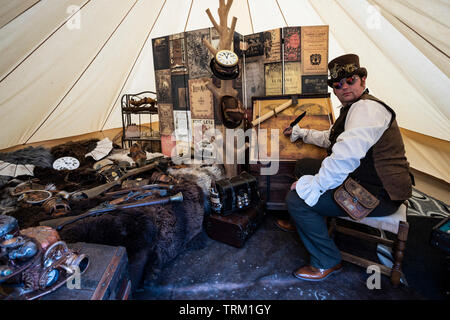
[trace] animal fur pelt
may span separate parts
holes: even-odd
[[[211,210],[211,207],[209,199],[211,186],[213,181],[219,180],[225,178],[225,170],[223,166],[217,165],[212,165],[208,166],[202,165],[191,165],[184,168],[173,168],[169,167],[167,171],[170,175],[177,179],[183,179],[190,182],[198,185],[202,189],[203,195],[204,210],[206,214],[209,214]]]
[[[41,146],[37,147],[32,147],[30,146],[23,149],[8,153],[0,153],[0,160],[11,163],[24,164],[30,164],[41,167],[45,168],[52,167],[53,157],[49,149],[47,149]]]
[[[53,157],[49,149],[47,149],[41,146],[37,147],[32,147],[30,146],[23,149],[7,153],[0,153],[0,160],[10,163],[19,164],[31,164],[37,167],[47,168],[52,166],[53,161]],[[4,186],[12,177],[0,175],[0,187]]]
[[[202,191],[200,187],[185,180],[175,186],[173,193],[183,192],[183,202],[119,210],[95,217],[87,218],[66,226],[60,232],[61,239],[67,242],[85,242],[119,246],[124,246],[127,250],[129,261],[131,281],[132,280],[134,290],[147,279],[157,277],[160,270],[186,248],[189,242],[202,231],[203,220],[204,216]]]
[[[209,196],[209,191],[211,187],[212,182],[218,180],[225,178],[225,174],[223,166],[215,165],[208,166],[200,165],[191,165],[184,168],[175,169],[177,168],[168,168],[168,173],[172,176],[178,179],[182,178],[189,181],[195,183],[201,187],[205,195]]]
[[[66,157],[68,156],[76,158],[80,163],[80,167],[96,162],[93,158],[89,157],[86,158],[85,155],[93,150],[97,147],[97,143],[100,139],[87,139],[89,140],[74,141],[76,142],[71,141],[51,148],[51,152],[55,159],[62,157]]]

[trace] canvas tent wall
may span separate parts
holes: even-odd
[[[120,98],[123,94],[155,89],[151,38],[212,26],[204,10],[210,8],[215,15],[219,1],[199,0],[0,0],[0,149],[26,144],[74,136],[121,127]],[[234,0],[229,17],[238,17],[236,31],[243,35],[287,26],[330,25],[329,59],[350,52],[359,54],[361,64],[368,69],[368,86],[373,94],[395,108],[405,141],[408,156],[412,167],[450,183],[450,135],[449,126],[450,104],[448,100],[450,65],[449,61],[450,47],[450,4],[447,0]],[[335,114],[339,114],[337,99],[332,99]]]

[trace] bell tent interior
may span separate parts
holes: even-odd
[[[94,237],[85,224],[73,223],[60,231],[61,240],[126,248],[131,286],[126,296],[138,299],[247,299],[295,300],[334,299],[448,299],[448,253],[432,246],[429,240],[433,227],[449,216],[450,190],[450,104],[447,96],[450,86],[450,2],[446,0],[252,0],[0,0],[0,154],[2,163],[11,159],[13,154],[31,147],[52,150],[52,160],[68,155],[75,144],[83,152],[92,151],[94,144],[107,138],[114,143],[106,152],[124,150],[131,155],[133,151],[122,144],[125,133],[124,100],[125,95],[151,92],[157,109],[167,105],[160,95],[160,70],[155,52],[155,39],[171,39],[197,30],[214,29],[210,14],[218,21],[218,7],[232,2],[225,26],[234,24],[238,40],[234,42],[235,51],[240,50],[241,83],[239,97],[246,110],[252,107],[252,88],[246,82],[250,72],[245,63],[253,60],[246,54],[245,37],[273,30],[309,26],[328,26],[324,61],[325,65],[334,58],[349,53],[358,54],[360,65],[367,69],[367,88],[394,109],[415,183],[408,211],[410,226],[403,265],[402,286],[393,289],[387,277],[382,277],[381,290],[368,290],[366,284],[367,272],[356,265],[346,264],[340,280],[337,276],[316,285],[293,278],[290,272],[308,257],[296,233],[286,233],[274,227],[274,220],[285,213],[282,209],[265,213],[265,219],[241,249],[211,239],[205,233],[205,221],[191,212],[204,212],[197,206],[204,203],[205,185],[199,183],[200,190],[181,190],[187,183],[182,179],[196,175],[191,171],[163,171],[178,182],[176,188],[183,191],[185,204],[158,205],[151,213],[135,208],[137,220],[132,222],[130,210],[119,210],[123,215],[106,214],[96,221],[93,217],[83,220],[98,231],[102,224],[111,231],[99,231]],[[97,176],[85,172],[77,177],[42,169],[35,165],[35,177],[58,177],[74,187],[67,192],[77,191],[84,181],[103,183]],[[23,207],[18,214],[4,203],[0,203],[4,215],[11,215],[18,219],[21,229],[36,226],[39,220],[47,220],[51,216],[39,213],[25,223],[26,214]],[[163,133],[161,110],[131,122]],[[100,198],[92,198],[78,206],[71,203],[74,213],[82,213],[100,203]],[[341,103],[327,86],[332,116],[338,118]],[[169,225],[184,222],[184,236],[169,238]],[[90,263],[86,273],[95,266],[95,256],[106,253],[88,245]],[[12,180],[33,178],[19,175],[6,177],[2,187],[13,187]],[[220,179],[231,178],[240,170],[234,163],[232,173],[226,171]],[[41,212],[44,208],[28,204],[27,212]],[[78,159],[81,167],[88,158],[83,153]],[[213,180],[218,177],[211,169],[206,177]],[[429,274],[428,278],[421,275],[419,264]],[[176,217],[160,225],[161,217]],[[42,297],[57,299],[57,291]],[[148,159],[155,149],[143,150]],[[352,246],[352,242],[343,237],[342,244]],[[187,40],[182,48],[187,50],[192,47]],[[157,240],[166,240],[163,247]]]

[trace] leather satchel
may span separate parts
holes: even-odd
[[[346,181],[336,190],[334,194],[334,198],[337,203],[352,219],[356,220],[360,220],[367,216],[371,212],[377,207],[380,201],[368,191],[353,179],[348,177]]]

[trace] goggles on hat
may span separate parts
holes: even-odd
[[[349,85],[353,85],[356,81],[358,78],[358,76],[356,75],[352,75],[352,76],[345,78],[342,79],[338,82],[333,82],[332,87],[335,89],[341,89],[344,83],[344,81]]]

